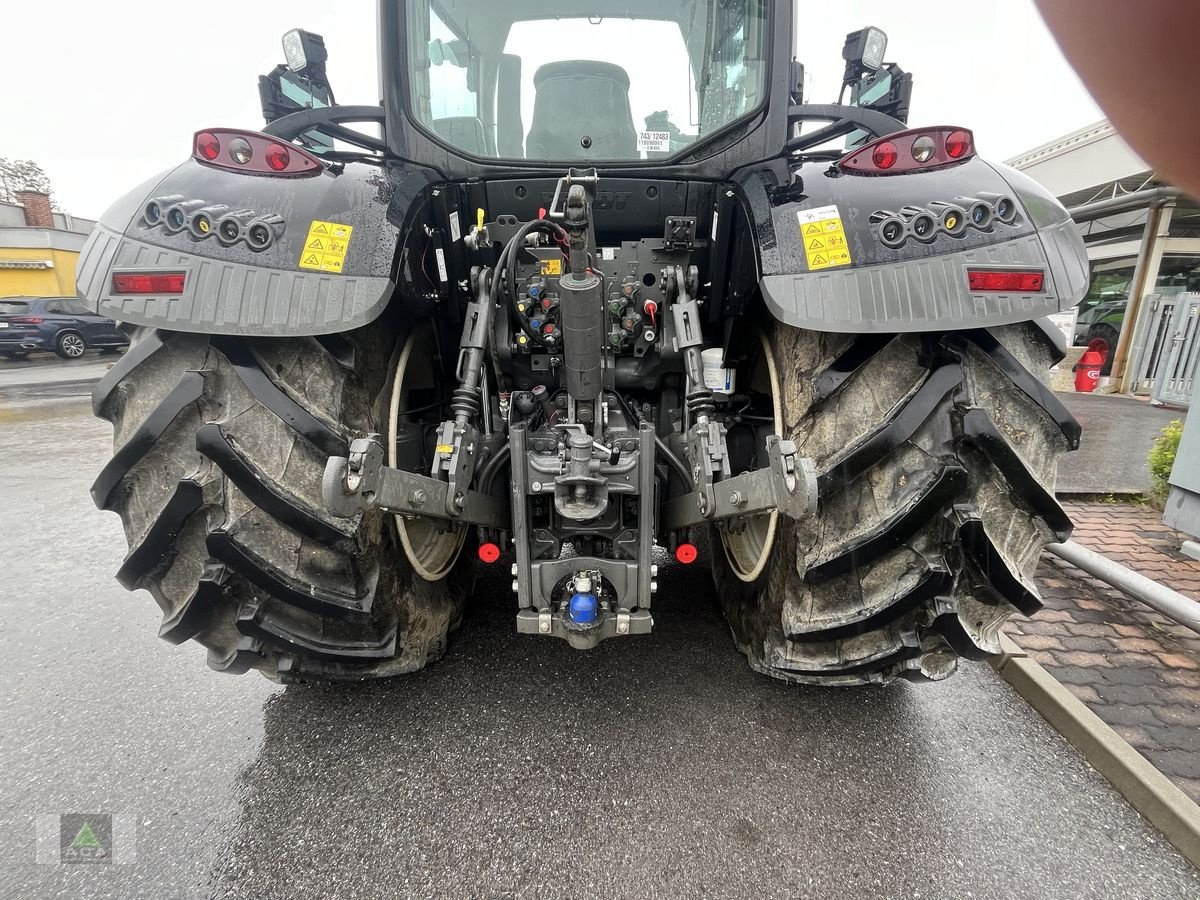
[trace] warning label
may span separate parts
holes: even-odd
[[[311,269],[341,274],[353,230],[353,226],[318,220],[312,220],[301,255],[299,263],[300,268]]]
[[[814,271],[851,264],[852,261],[839,210],[835,205],[797,212],[801,239],[804,245],[809,270]]]
[[[560,276],[562,273],[562,259],[548,259],[540,261],[540,274],[543,276]]]

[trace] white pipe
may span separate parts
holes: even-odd
[[[1111,585],[1130,597],[1152,607],[1185,627],[1200,634],[1200,603],[1074,542],[1047,545],[1047,550],[1101,580]]]

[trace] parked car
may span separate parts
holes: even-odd
[[[0,297],[0,355],[10,359],[20,359],[35,351],[51,351],[65,359],[78,359],[90,348],[113,350],[123,349],[129,345],[129,338],[119,330],[114,320],[90,311],[75,298],[61,297]]]

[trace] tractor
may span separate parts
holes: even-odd
[[[1029,177],[981,158],[965,126],[909,127],[913,76],[886,59],[887,35],[872,27],[848,35],[838,103],[809,102],[803,66],[791,55],[800,14],[779,0],[525,0],[379,0],[380,105],[336,104],[322,37],[300,29],[283,36],[283,62],[258,82],[266,125],[257,131],[213,126],[198,131],[185,161],[127,193],[106,212],[81,257],[77,287],[92,309],[121,323],[133,344],[94,389],[94,412],[114,425],[114,452],[91,488],[97,506],[120,514],[129,549],[116,578],[153,595],[163,613],[160,637],[204,646],[212,669],[288,681],[361,680],[410,673],[443,656],[483,568],[510,569],[513,624],[528,639],[562,640],[581,650],[646,635],[676,566],[708,565],[735,644],[756,672],[791,682],[833,686],[945,679],[962,659],[997,654],[1004,620],[1040,608],[1032,572],[1046,543],[1067,540],[1072,525],[1053,495],[1058,455],[1079,446],[1080,428],[1042,380],[1064,351],[1048,316],[1074,307],[1089,285],[1084,245],[1063,206]]]

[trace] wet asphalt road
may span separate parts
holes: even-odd
[[[856,691],[799,689],[754,676],[733,649],[702,572],[668,572],[655,635],[577,654],[559,642],[514,635],[506,576],[482,581],[465,624],[444,661],[415,677],[363,687],[278,687],[255,675],[228,677],[207,671],[202,650],[157,641],[158,613],[148,594],[127,594],[111,579],[125,547],[115,516],[93,510],[86,489],[108,454],[108,424],[93,420],[81,386],[4,389],[0,372],[0,520],[3,531],[0,602],[0,898],[346,897],[1183,897],[1200,895],[1200,877],[986,667],[974,664],[945,684]],[[127,866],[36,864],[36,816],[95,811],[115,813],[136,832],[135,861]]]

